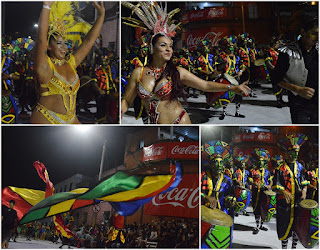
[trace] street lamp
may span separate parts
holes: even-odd
[[[99,172],[98,181],[100,181],[102,177],[103,169],[104,164],[105,160],[106,157],[105,157],[107,145],[107,140],[105,140],[103,147],[103,149],[101,159]]]

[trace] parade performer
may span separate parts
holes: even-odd
[[[232,156],[232,151],[229,145],[222,141],[211,141],[202,146],[201,150],[202,152],[202,158],[203,170],[201,174],[201,202],[202,206],[201,211],[201,216],[202,220],[201,225],[201,230],[202,240],[201,248],[231,248],[232,244],[232,239],[233,225],[232,218],[234,217],[235,195],[234,185],[230,177],[224,174],[224,165]],[[216,211],[218,209],[228,215],[224,216]],[[225,224],[230,217],[231,224],[227,225]],[[207,221],[203,221],[204,217],[209,217]],[[219,219],[223,221],[219,224]],[[212,220],[213,223],[207,223]],[[204,208],[206,207],[211,208],[211,209]]]
[[[14,229],[17,225],[17,213],[15,209],[14,210],[15,201],[10,199],[9,208],[5,206],[2,206],[2,224],[2,244],[1,248],[8,248],[10,238],[11,238]]]
[[[318,124],[318,90],[319,86],[318,55],[318,49],[317,45],[318,41],[318,19],[313,19],[307,16],[306,19],[302,21],[301,33],[301,37],[299,41],[295,43],[291,43],[279,48],[279,55],[277,64],[272,75],[272,82],[289,91],[289,103],[291,118],[293,124],[300,124],[309,123]]]
[[[280,140],[277,144],[284,153],[285,161],[275,172],[272,189],[278,194],[276,196],[277,200],[276,213],[277,231],[278,237],[282,244],[282,248],[287,248],[288,238],[292,235],[292,248],[296,248],[298,240],[294,227],[298,214],[296,206],[300,201],[306,198],[306,194],[308,182],[305,178],[303,166],[297,161],[300,148],[308,138],[302,134],[292,134]]]
[[[175,36],[175,29],[179,26],[172,23],[172,16],[180,10],[176,9],[167,14],[166,8],[162,9],[156,2],[141,2],[136,5],[126,2],[120,2],[125,6],[133,10],[143,22],[137,20],[130,17],[125,20],[134,22],[129,25],[154,31],[150,41],[150,51],[149,62],[148,66],[136,68],[133,72],[128,83],[125,94],[121,103],[121,114],[125,113],[130,106],[137,94],[144,100],[145,107],[149,116],[149,123],[156,124],[190,124],[191,122],[188,114],[178,99],[179,97],[187,99],[183,91],[184,84],[190,87],[199,89],[206,92],[217,92],[230,90],[242,95],[247,95],[249,88],[244,85],[235,86],[204,81],[183,68],[174,66],[172,59],[173,50],[171,38]],[[143,28],[142,24],[147,26]]]
[[[230,36],[222,38],[219,42],[220,48],[221,46],[222,52],[218,56],[216,56],[221,58],[225,61],[226,65],[225,72],[226,73],[233,77],[239,82],[242,74],[245,68],[245,67],[241,61],[239,56],[235,54],[235,50],[237,49],[237,39],[234,35],[230,35]],[[240,95],[236,95],[234,99],[234,101],[236,105],[236,109],[235,116],[237,117],[244,118],[245,116],[239,113],[239,111],[241,104],[242,98]],[[226,104],[224,107],[223,105],[223,114],[218,119],[223,120],[227,114],[226,112],[227,106]],[[215,60],[218,61],[218,59]]]
[[[148,62],[148,41],[150,38],[150,36],[146,35],[143,36],[142,35],[138,42],[139,46],[139,50],[138,55],[131,60],[131,68],[130,72],[132,72],[135,68],[142,67],[146,66]],[[148,124],[148,115],[144,107],[144,104],[142,99],[137,95],[135,99],[134,100],[134,104],[135,116],[136,120],[140,118],[142,118],[142,120],[144,124]]]
[[[68,49],[67,45],[68,27],[64,25],[63,21],[56,17],[62,12],[67,15],[62,15],[61,18],[68,18],[73,17],[72,11],[67,12],[66,8],[70,8],[71,2],[57,2],[45,1],[41,12],[38,29],[35,51],[35,70],[41,89],[41,96],[37,106],[32,115],[30,121],[32,123],[70,124],[79,122],[76,116],[76,96],[80,85],[80,81],[76,71],[77,66],[82,62],[90,51],[96,40],[99,35],[104,19],[105,11],[103,1],[100,5],[96,2],[92,3],[98,13],[98,17],[92,28],[86,26],[87,36],[75,52],[66,56]],[[68,21],[72,28],[69,32],[78,32],[75,22]],[[85,27],[82,23],[80,27]]]
[[[200,78],[205,80],[207,81],[213,79],[210,77],[214,72],[214,57],[211,53],[210,55],[210,51],[209,47],[211,47],[210,42],[207,40],[202,40],[198,45],[199,51],[200,49],[200,56],[196,59],[194,63],[197,73],[197,74]]]
[[[285,106],[286,103],[283,100],[283,89],[276,83],[277,84],[272,83],[271,78],[272,80],[271,76],[277,63],[279,53],[277,50],[280,45],[280,43],[276,37],[273,37],[270,43],[270,47],[267,50],[265,54],[265,63],[269,73],[270,77],[268,78],[270,82],[267,82],[272,84],[273,89],[273,93],[276,97],[277,101],[277,108],[281,108]]]
[[[307,165],[307,178],[310,183],[308,186],[307,193],[307,198],[310,199],[314,200],[318,202],[318,190],[319,178],[318,163],[318,159],[317,155],[312,152],[310,152],[310,159],[309,163],[305,164]]]
[[[253,164],[253,168],[250,170],[250,174],[249,181],[252,186],[252,200],[253,212],[255,216],[256,226],[253,231],[253,234],[258,234],[259,230],[268,231],[268,228],[263,226],[264,220],[265,218],[262,217],[262,210],[263,200],[267,200],[265,198],[266,194],[262,191],[268,190],[266,189],[271,189],[270,177],[271,177],[269,172],[267,168],[269,160],[270,160],[270,155],[268,151],[263,148],[257,148],[251,152],[251,163]]]
[[[236,169],[233,175],[232,180],[234,181],[235,185],[239,187],[241,189],[243,189],[243,192],[241,192],[244,197],[245,195],[247,200],[248,198],[248,204],[249,204],[251,196],[251,194],[247,187],[249,187],[247,182],[249,174],[250,174],[248,170],[246,170],[246,163],[248,159],[248,158],[240,154],[236,157],[234,157],[233,162]],[[246,205],[245,208],[242,209],[243,215],[248,216],[250,216],[249,215],[246,210],[245,211]],[[235,213],[236,217],[238,214],[239,213]]]
[[[15,80],[19,80],[20,76],[16,70],[14,61],[9,57],[7,57],[4,53],[2,56],[2,63],[1,67],[2,71],[2,94],[1,92],[2,98],[2,115],[1,122],[5,124],[9,124],[16,123],[16,119],[18,114],[18,108],[15,100],[13,96],[14,85],[13,81]]]

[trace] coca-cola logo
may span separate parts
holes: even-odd
[[[261,141],[266,140],[270,140],[271,138],[271,134],[267,133],[260,133],[258,136],[258,140],[263,140]]]
[[[204,17],[205,13],[204,11],[198,11],[200,12],[191,13],[190,18],[191,19],[199,19]]]
[[[148,147],[144,148],[144,155],[147,157],[155,156],[159,156],[163,154],[163,149],[165,148],[162,146],[156,147],[150,146],[152,147]]]
[[[254,134],[245,134],[244,136],[243,134],[243,139],[246,140],[253,140],[254,138]]]
[[[219,45],[218,44],[219,40],[221,39],[220,37],[222,36],[223,32],[208,32],[203,36],[195,36],[197,35],[190,34],[187,39],[187,45],[190,49],[194,48],[203,40],[209,40],[213,46]]]
[[[208,14],[208,18],[213,18],[223,16],[224,13],[224,9],[210,9],[209,13]]]
[[[175,188],[170,191],[163,194],[161,194],[157,196],[152,199],[152,204],[156,206],[169,205],[171,205],[175,207],[181,207],[185,208],[184,201],[186,201],[186,206],[191,209],[197,207],[199,204],[199,187],[195,188],[197,189],[189,188]],[[161,202],[164,201],[165,199],[165,202]]]
[[[171,153],[173,155],[177,154],[192,155],[198,155],[199,151],[199,147],[195,145],[191,145],[184,147],[179,147],[179,145],[177,145],[172,148]]]

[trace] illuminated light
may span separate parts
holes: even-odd
[[[38,24],[34,24],[34,27],[37,28],[38,26]]]
[[[93,126],[83,125],[75,125],[77,126],[73,126],[74,130],[77,132],[82,133],[82,134],[90,131],[92,127]]]
[[[311,4],[312,5],[317,5],[317,2],[316,1],[312,1]]]

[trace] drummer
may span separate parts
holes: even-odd
[[[300,134],[292,134],[280,140],[277,144],[285,154],[285,160],[282,166],[279,167],[275,172],[272,189],[277,193],[276,197],[277,201],[276,211],[277,215],[276,219],[277,225],[277,232],[279,240],[282,242],[282,248],[287,248],[288,238],[292,235],[292,248],[296,248],[298,240],[298,238],[294,230],[294,226],[297,213],[296,205],[302,200],[306,198],[307,186],[310,183],[305,179],[303,166],[297,160],[301,145],[307,140],[307,136]]]
[[[209,147],[204,151],[209,154],[208,165],[206,169],[201,173],[201,200],[202,204],[208,207],[213,208],[217,208],[220,210],[233,217],[233,208],[235,204],[235,195],[234,186],[231,178],[224,174],[224,164],[231,156],[230,152],[230,148],[227,143],[219,141],[213,141],[208,143]]]
[[[263,196],[265,195],[263,191],[271,189],[272,183],[270,183],[271,179],[270,173],[267,168],[270,159],[270,155],[268,151],[263,148],[256,148],[251,154],[251,160],[254,167],[250,171],[250,175],[248,180],[252,187],[252,200],[253,212],[255,216],[256,226],[253,231],[253,234],[258,234],[259,230],[268,231],[268,228],[263,226],[262,212],[261,214],[262,209],[262,205]]]
[[[237,185],[243,188],[248,188],[248,185],[247,180],[249,175],[249,171],[247,170],[246,169],[246,162],[247,158],[240,153],[238,156],[233,158],[234,168],[235,166],[235,171],[233,175],[233,179],[232,179],[235,185]],[[243,215],[248,216],[250,216],[249,215],[245,209],[243,212]],[[237,216],[237,213],[235,213],[235,216]]]

